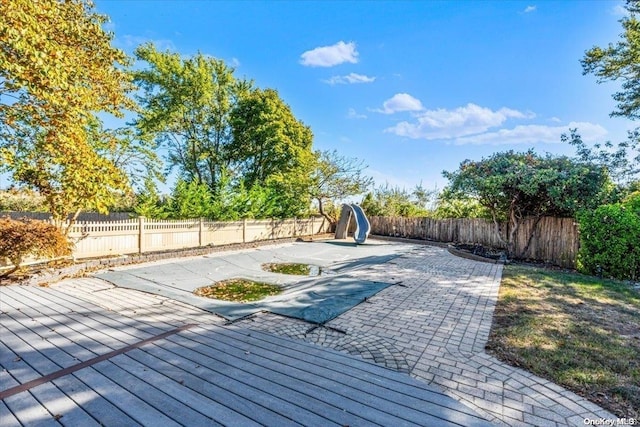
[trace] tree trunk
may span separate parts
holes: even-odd
[[[522,252],[517,256],[520,258],[524,258],[528,251],[537,227],[539,223],[542,218],[542,216],[537,216],[534,224],[530,233],[528,237],[527,243],[525,247]]]
[[[329,215],[328,214],[324,209],[323,203],[321,198],[317,198],[319,210],[320,214],[330,223],[330,230],[335,230],[336,225],[337,221]]]
[[[501,229],[500,225],[495,214],[496,213],[492,211],[492,217],[494,225],[494,227],[498,240],[506,247],[508,247],[508,242],[506,241],[502,238]]]
[[[508,236],[507,247],[507,258],[511,257],[515,255],[515,236],[520,226],[520,220],[515,213],[515,210],[512,209],[510,213],[510,225],[511,225]]]

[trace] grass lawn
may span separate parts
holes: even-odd
[[[566,272],[514,265],[505,267],[487,351],[501,360],[529,371],[563,386],[609,410],[620,417],[640,419],[640,292],[629,284]]]
[[[194,291],[195,295],[216,299],[238,302],[248,302],[260,300],[268,296],[279,294],[282,290],[279,286],[243,279],[230,279],[224,281],[218,282],[210,286],[199,288]]]

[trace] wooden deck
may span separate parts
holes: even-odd
[[[114,287],[97,279],[73,279],[50,287],[0,286],[0,397],[0,425],[134,426],[299,425],[399,426],[403,425],[474,426],[489,425],[471,410],[427,385],[408,376],[326,348],[231,325],[226,326],[220,318],[187,305],[158,296]]]

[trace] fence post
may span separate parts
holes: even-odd
[[[145,221],[145,217],[143,216],[139,216],[138,219],[138,251],[141,255],[144,251],[144,235]]]
[[[243,222],[242,239],[243,243],[246,243],[246,218],[243,218]]]
[[[201,216],[199,219],[199,247],[202,247],[203,245],[203,219]]]
[[[293,219],[293,236],[291,237],[296,237],[297,229],[297,219],[295,216]]]
[[[315,226],[314,222],[315,218],[313,215],[311,218],[311,235],[315,235]]]
[[[271,218],[271,239],[274,240],[275,238],[275,222],[274,218]]]

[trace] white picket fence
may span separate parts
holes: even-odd
[[[216,246],[237,243],[247,243],[259,241],[319,234],[329,230],[329,224],[323,217],[314,217],[302,219],[270,220],[244,220],[229,222],[208,221],[203,219],[183,220],[154,220],[141,217],[135,219],[106,222],[80,222],[72,226],[69,235],[75,243],[74,255],[75,259],[161,251],[201,247],[211,245]]]
[[[204,219],[182,220],[154,220],[141,217],[134,219],[114,221],[79,222],[71,226],[69,237],[74,242],[73,257],[77,259],[114,256],[184,249],[193,249],[206,246],[216,246],[314,235],[329,231],[331,225],[322,217],[314,217],[302,219],[270,220],[244,220],[232,222],[209,221]],[[27,257],[22,264],[27,265],[40,263],[47,260]],[[0,271],[10,268],[12,264],[6,259],[0,257]]]

